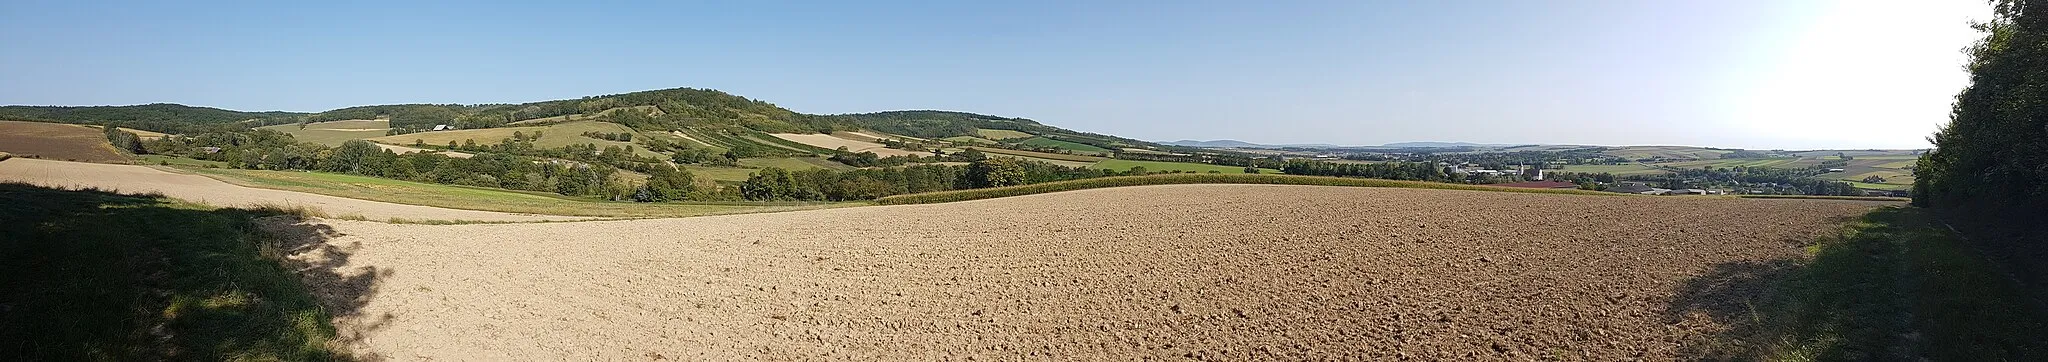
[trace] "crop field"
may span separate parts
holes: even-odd
[[[1819,164],[1818,160],[1785,157],[1783,158],[1757,158],[1735,159],[1721,159],[1659,163],[1655,165],[1662,166],[1695,169],[1709,166],[1717,168],[1752,167],[1793,168],[1813,166]]]
[[[366,139],[385,136],[389,129],[389,120],[344,120],[327,122],[309,123],[303,127],[299,124],[284,124],[268,126],[258,128],[291,134],[296,139],[303,142],[311,142],[331,146],[337,146],[349,140]]]
[[[1204,173],[1215,171],[1222,173],[1235,173],[1240,174],[1244,173],[1244,167],[1193,163],[1111,159],[1098,162],[1088,167],[1092,168],[1127,171],[1134,167],[1144,166],[1148,172],[1165,172],[1174,171]],[[1279,170],[1267,169],[1260,169],[1261,173],[1279,173]]]
[[[336,217],[357,217],[375,220],[399,219],[417,221],[531,221],[587,219],[578,217],[545,216],[421,206],[368,200],[390,191],[390,195],[413,196],[379,188],[381,184],[400,181],[368,178],[339,180],[324,180],[320,182],[278,181],[279,185],[299,184],[306,188],[362,188],[380,190],[362,195],[345,195],[364,199],[236,185],[200,175],[170,172],[147,166],[102,164],[14,158],[0,162],[0,181],[13,181],[49,187],[68,188],[91,187],[126,193],[156,193],[187,201],[223,207],[264,207],[309,208]],[[218,173],[239,172],[243,170],[211,169],[193,169]],[[266,171],[276,174],[324,175],[319,173]],[[418,200],[389,196],[388,200],[412,203]],[[341,184],[334,181],[356,183]]]
[[[870,130],[864,131],[850,131],[834,132],[835,135],[876,142],[886,139],[895,139],[912,141],[927,142],[932,141],[928,139],[900,135]]]
[[[885,360],[998,359],[1023,356],[1065,360],[1204,359],[1236,360],[1407,359],[1438,360],[1664,360],[1700,358],[1699,348],[1756,319],[1746,302],[1767,297],[1756,275],[1807,256],[1802,242],[1833,234],[1845,220],[1895,202],[1585,196],[1444,190],[1264,185],[1170,185],[1087,190],[965,202],[688,218],[540,224],[402,225],[340,220],[290,258],[321,264],[351,283],[308,282],[321,300],[354,301],[334,322],[354,353],[420,359]]]
[[[1632,160],[1652,158],[1714,160],[1732,151],[1707,149],[1699,147],[1677,146],[1626,146],[1624,147],[1617,147],[1600,153]]]
[[[1912,172],[1906,168],[1914,166],[1918,156],[1874,151],[1848,152],[1852,158],[1842,166],[1843,172],[1826,173],[1816,176],[1822,179],[1847,181],[1860,188],[1884,190],[1900,190],[1909,188],[1913,182]],[[1753,158],[1737,159],[1718,159],[1656,163],[1651,165],[1687,169],[1696,169],[1706,167],[1720,168],[1747,167],[1798,168],[1816,167],[1825,162],[1840,160],[1832,151],[1825,152],[1816,151],[1799,153],[1804,157]],[[1886,179],[1882,184],[1860,182],[1869,176],[1877,176]],[[1565,171],[1572,171],[1575,167],[1588,170],[1587,166],[1567,166]]]
[[[1911,183],[1903,184],[1895,184],[1890,182],[1889,178],[1887,183],[1878,184],[1876,183],[1868,183],[1857,181],[1845,181],[1854,187],[1863,189],[1882,190],[1907,190],[1912,188]]]
[[[95,127],[69,124],[15,121],[0,121],[0,152],[7,152],[16,157],[108,163],[129,163],[129,157],[117,150],[109,143],[101,129]]]
[[[977,129],[976,134],[984,138],[998,140],[1035,137],[1036,136],[1029,133],[1013,130],[991,129]]]
[[[1791,153],[1800,157],[1832,157],[1841,154],[1859,158],[1869,157],[1873,158],[1896,157],[1917,157],[1915,150],[1815,150]]]
[[[883,144],[829,134],[771,134],[771,136],[785,140],[825,149],[836,149],[844,147],[850,152],[872,152],[881,157],[898,156],[930,156],[930,152],[919,152],[900,149],[886,148]]]
[[[1657,168],[1636,164],[1620,164],[1616,165],[1566,165],[1558,171],[1566,172],[1585,173],[1610,173],[1618,176],[1661,174],[1669,172]]]
[[[1051,147],[1073,151],[1077,153],[1099,155],[1103,155],[1111,152],[1111,150],[1091,145],[1073,142],[1058,140],[1042,137],[1032,137],[1018,143],[1022,144],[1041,147]]]

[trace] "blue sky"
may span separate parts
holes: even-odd
[[[1986,18],[1987,6],[1971,0],[1913,1],[1378,1],[680,2],[283,2],[97,3],[19,0],[0,5],[0,104],[93,105],[167,102],[245,110],[317,111],[366,104],[523,102],[686,86],[719,89],[814,114],[909,109],[944,109],[1029,118],[1064,127],[1152,140],[1235,139],[1264,143],[1374,144],[1410,141],[1460,141],[1493,143],[1658,144],[1764,148],[1924,148],[1924,137],[1945,121],[1950,98],[1967,83],[1959,50],[1976,37],[1965,21]]]

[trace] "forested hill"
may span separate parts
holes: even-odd
[[[959,136],[972,136],[976,134],[976,129],[1005,129],[1027,131],[1019,128],[1052,128],[1024,118],[1011,118],[962,112],[927,110],[904,110],[854,114],[844,114],[836,116],[876,130],[895,134],[927,138],[941,138]]]
[[[634,128],[649,129],[721,125],[742,126],[765,132],[797,132],[804,133],[848,129],[850,125],[816,116],[797,113],[770,103],[708,89],[677,88],[517,104],[491,104],[469,105],[447,104],[411,104],[350,107],[323,112],[307,117],[312,122],[340,120],[384,118],[391,120],[391,128],[407,131],[420,131],[444,124],[468,129],[497,127],[517,122],[575,115],[597,116],[617,114],[618,121]]]
[[[641,130],[665,131],[689,127],[737,127],[772,133],[812,133],[869,129],[917,137],[937,138],[977,136],[978,129],[1013,130],[1069,141],[1102,145],[1147,143],[1118,137],[1071,131],[1025,119],[960,112],[920,110],[831,115],[803,114],[766,102],[710,89],[676,88],[516,104],[405,104],[358,106],[313,113],[271,112],[246,112],[169,104],[73,107],[47,106],[0,106],[0,119],[7,119],[113,125],[160,132],[183,133],[224,125],[243,127],[290,123],[366,119],[388,119],[395,134],[428,130],[439,124],[467,129],[500,127],[519,122],[536,122],[597,117]]]
[[[113,124],[124,127],[164,132],[184,132],[203,127],[239,123],[252,120],[283,119],[308,116],[304,113],[282,112],[247,112],[174,104],[158,103],[153,104],[122,106],[8,106],[0,107],[0,119],[70,123]],[[252,124],[248,126],[259,126],[264,124]]]

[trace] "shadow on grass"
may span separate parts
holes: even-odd
[[[1669,324],[1704,322],[1725,327],[1719,334],[1692,337],[1684,347],[1687,353],[1701,360],[2034,360],[2048,358],[2048,338],[2044,338],[2045,316],[2028,302],[2024,288],[2003,275],[1996,266],[1936,224],[1924,209],[1885,207],[1850,221],[1839,236],[1822,239],[1808,246],[1810,258],[1720,264],[1706,275],[1687,281],[1664,314]]]
[[[304,223],[289,210],[212,208],[149,195],[123,195],[95,190],[66,190],[0,182],[0,360],[354,360],[341,350],[330,317],[353,317],[374,291],[379,273],[343,269],[348,255],[323,243],[335,232],[324,225]],[[306,283],[344,285],[340,293],[316,299]],[[294,254],[318,255],[303,262],[284,257]]]

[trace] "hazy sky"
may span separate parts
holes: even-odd
[[[1152,140],[1235,139],[1264,143],[1375,144],[1408,141],[1458,141],[1499,143],[1661,144],[1765,148],[1917,148],[1946,116],[1952,97],[1967,81],[1960,49],[1976,38],[1966,20],[1988,18],[1988,6],[1975,0],[1425,1],[1202,1],[718,2],[587,3],[575,2],[188,2],[99,3],[19,0],[0,3],[0,104],[93,105],[167,102],[245,110],[317,111],[366,104],[523,102],[686,86],[720,89],[813,114],[909,109],[943,109],[1030,118],[1062,127]]]

